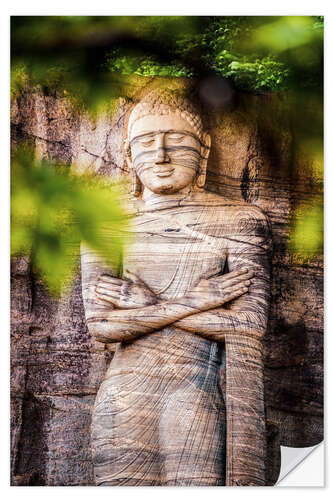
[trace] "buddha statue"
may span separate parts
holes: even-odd
[[[121,275],[103,265],[101,259],[88,251],[82,251],[83,294],[88,329],[99,342],[118,345],[96,399],[92,418],[91,439],[96,485],[189,486],[265,485],[265,413],[263,383],[262,342],[267,322],[270,286],[270,266],[269,262],[270,232],[267,218],[260,209],[248,203],[225,198],[204,189],[211,142],[196,108],[183,94],[165,89],[155,89],[142,98],[129,114],[124,143],[124,153],[132,178],[132,191],[128,198],[133,216],[130,223],[130,242],[124,254]],[[225,375],[226,385],[221,384],[221,374]]]

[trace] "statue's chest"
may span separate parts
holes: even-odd
[[[222,271],[225,263],[226,253],[226,246],[223,237],[220,233],[218,225],[212,225],[202,214],[192,213],[161,215],[143,218],[136,220],[133,226],[132,241],[125,258],[124,267],[137,273],[147,284],[152,290],[162,298],[169,298],[183,295],[189,289],[196,285],[200,279],[209,277]]]

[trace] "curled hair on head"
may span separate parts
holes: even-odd
[[[199,113],[195,106],[188,98],[185,93],[185,89],[178,87],[172,87],[171,85],[167,87],[158,87],[145,94],[139,102],[133,108],[128,119],[128,136],[130,136],[132,128],[135,122],[141,118],[149,115],[158,116],[173,114],[175,113],[188,122],[195,131],[201,141],[202,140],[203,130],[203,124]]]

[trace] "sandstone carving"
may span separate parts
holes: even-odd
[[[233,485],[265,485],[266,429],[263,378],[262,340],[266,330],[270,290],[270,231],[268,219],[256,206],[204,191],[206,168],[210,150],[210,136],[205,132],[198,110],[183,96],[175,91],[155,90],[146,95],[130,112],[123,151],[132,176],[132,192],[128,201],[132,217],[128,231],[132,234],[123,259],[122,272],[108,268],[89,248],[82,247],[82,289],[87,323],[90,333],[100,342],[117,345],[116,351],[96,398],[92,419],[91,436],[96,485],[180,485],[184,486]],[[220,383],[224,376],[227,384]]]

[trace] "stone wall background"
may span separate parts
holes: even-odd
[[[212,151],[208,166],[206,189],[251,202],[263,209],[271,220],[274,244],[272,298],[269,326],[265,342],[265,384],[270,454],[267,467],[267,484],[274,484],[279,474],[279,445],[299,447],[313,446],[322,440],[323,328],[323,284],[322,261],[320,257],[305,264],[298,263],[288,251],[289,225],[294,207],[322,190],[322,185],[312,177],[305,159],[294,155],[292,135],[285,111],[287,103],[283,97],[266,94],[235,95],[233,104],[217,115],[208,110],[206,118],[212,137]],[[90,451],[90,419],[95,396],[113,353],[90,337],[85,324],[81,290],[80,269],[71,288],[57,301],[49,296],[40,280],[33,274],[26,258],[13,259],[11,270],[11,329],[11,468],[13,485],[93,485],[93,475]],[[125,116],[131,101],[151,79],[143,78],[128,90],[127,99],[119,99],[117,111],[112,115],[92,122],[85,114],[72,110],[69,102],[55,93],[46,95],[39,91],[23,93],[12,105],[12,141],[14,145],[27,139],[34,144],[39,155],[68,165],[79,164],[81,169],[87,169],[105,175],[123,174],[122,137]]]

